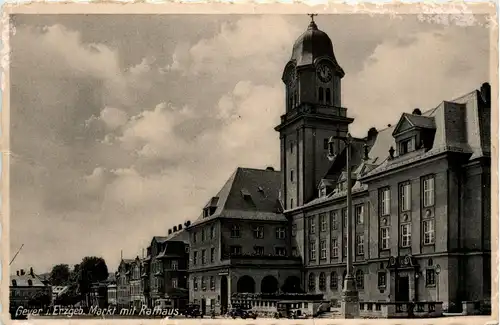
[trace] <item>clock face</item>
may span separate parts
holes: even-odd
[[[325,83],[329,82],[331,80],[332,76],[332,72],[329,66],[328,66],[324,64],[318,66],[317,71],[318,76],[319,80]]]

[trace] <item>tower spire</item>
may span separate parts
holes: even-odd
[[[311,13],[313,14],[308,14],[308,15],[311,19],[311,21],[308,27],[309,30],[316,30],[318,29],[316,24],[314,20],[314,17],[318,15],[316,14]]]

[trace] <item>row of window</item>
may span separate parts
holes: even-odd
[[[436,285],[436,273],[434,268],[427,268],[425,271],[425,285],[428,287],[432,287]],[[357,289],[364,289],[364,274],[362,270],[358,269],[355,274],[355,282]],[[386,287],[387,283],[387,275],[386,271],[379,271],[378,274],[378,282],[377,280],[378,287]],[[330,273],[330,290],[338,290],[338,278],[337,273],[334,271]],[[319,275],[319,291],[326,291],[327,283],[326,285],[327,278],[325,273],[321,272]],[[308,287],[310,292],[316,291],[316,277],[314,273],[310,273],[308,280]],[[344,271],[341,284],[341,288],[343,288],[344,282],[346,275],[346,271]]]
[[[364,289],[364,274],[362,270],[358,269],[355,274],[355,281],[357,289]],[[338,282],[339,280],[336,272],[334,271],[330,273],[330,290],[338,290]],[[308,285],[309,291],[313,292],[316,291],[316,275],[313,273],[309,273],[308,281]],[[325,273],[321,272],[319,275],[319,291],[326,291],[326,284],[327,278]],[[345,270],[342,279],[341,286],[343,289],[344,281],[346,276],[346,272]]]
[[[421,178],[422,188],[422,204],[424,208],[433,206],[435,202],[435,179],[434,175],[428,175]],[[402,212],[406,211],[410,211],[412,209],[411,190],[411,181],[405,181],[407,182],[400,183],[398,188],[399,198],[399,207]],[[379,190],[379,215],[384,216],[391,214],[391,202],[390,187],[385,187]]]
[[[231,246],[230,247],[230,254],[233,255],[242,255],[242,246],[238,245],[233,245]],[[265,255],[265,250],[264,246],[254,246],[253,249],[253,254],[256,255],[261,256]],[[279,256],[286,256],[286,248],[277,246],[274,249],[273,254]]]
[[[201,265],[203,265],[207,264],[207,251],[206,249],[202,249],[201,252]],[[213,247],[211,247],[210,250],[210,263],[214,263],[216,259],[216,249]],[[198,256],[198,251],[193,251],[192,254],[193,254],[192,259],[192,265],[196,265],[198,264],[199,254]]]
[[[433,218],[422,222],[423,226],[423,245],[433,245],[435,242],[435,228],[434,226],[435,222]],[[400,243],[400,247],[406,248],[407,247],[411,247],[411,223],[401,224]],[[390,227],[382,227],[380,233],[380,250],[386,250],[390,249]],[[365,254],[364,245],[364,234],[356,234],[355,249],[355,254],[361,256]],[[339,243],[338,238],[332,238],[331,243],[331,258],[339,258]],[[323,238],[320,242],[320,259],[327,259],[327,240]],[[310,260],[316,260],[316,240],[310,240],[309,255]],[[343,236],[343,257],[347,256],[347,237]]]
[[[435,242],[435,220],[433,217],[432,219],[422,220],[422,243],[425,245],[433,245]],[[405,223],[400,225],[400,239],[399,246],[404,248],[411,247],[412,227],[411,223]],[[386,226],[382,226],[380,229],[380,250],[386,250],[390,249],[390,227]]]
[[[209,238],[211,240],[215,239],[216,237],[215,231],[215,227],[213,224],[209,229],[208,238],[206,232],[207,229],[203,228],[200,232],[201,234],[201,241],[199,242],[203,242],[205,241]],[[193,243],[197,243],[198,241],[198,232],[195,231],[193,234]]]
[[[364,204],[354,206],[354,212],[356,224],[364,224]],[[328,229],[328,221],[326,212],[319,215],[319,232],[326,232]],[[336,231],[339,227],[339,211],[335,210],[330,212],[331,220],[331,229]],[[309,219],[309,234],[315,234],[317,230],[316,223],[316,216],[311,216]],[[341,209],[342,219],[342,225],[345,229],[347,226],[347,208]],[[295,236],[296,232],[296,225],[294,225],[292,229],[292,235]]]
[[[364,235],[356,235],[356,255],[364,255]],[[331,242],[331,258],[339,258],[339,247],[338,238],[333,238]],[[323,238],[320,242],[320,259],[327,259],[327,240]],[[316,241],[311,239],[309,250],[309,256],[310,260],[316,260]],[[344,236],[343,245],[343,256],[347,256],[347,238],[348,237]]]
[[[216,287],[215,281],[215,277],[214,276],[210,276],[209,281],[210,289],[211,291],[215,291]],[[201,289],[202,291],[206,291],[207,289],[207,277],[203,276],[201,278]],[[198,279],[197,277],[193,277],[192,281],[193,283],[193,289],[194,291],[198,291],[199,289],[198,283]]]
[[[154,260],[152,263],[151,267],[152,271],[154,274],[159,273],[163,271],[164,263],[163,261],[159,260]],[[169,261],[170,267],[170,269],[174,270],[178,270],[179,266],[179,261],[177,260],[171,260]]]
[[[263,239],[264,237],[264,226],[254,226],[252,230],[253,230],[253,234],[254,238],[259,239]],[[240,238],[241,236],[241,229],[240,225],[234,223],[231,227],[231,237],[234,238]],[[286,228],[284,227],[276,227],[275,233],[277,239],[285,239],[286,237]]]
[[[133,295],[138,295],[143,293],[142,287],[141,287],[140,283],[133,283],[135,284],[131,284],[130,289],[130,293]]]

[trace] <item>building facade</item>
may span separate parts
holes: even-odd
[[[131,308],[131,288],[130,290],[131,270],[132,266],[134,263],[134,259],[122,259],[119,265],[116,275],[116,284],[117,298],[116,300],[118,308]]]
[[[199,218],[188,227],[190,243],[189,286],[190,301],[201,305],[202,312],[207,313],[213,310],[217,313],[225,313],[231,305],[231,298],[234,293],[253,293],[257,292],[274,293],[281,290],[292,291],[300,291],[300,257],[290,248],[290,234],[289,223],[282,213],[282,206],[279,200],[281,174],[272,169],[262,170],[243,168],[238,168],[215,197],[211,198],[204,208]]]
[[[15,313],[16,307],[17,309],[20,305],[26,309],[33,308],[41,308],[48,307],[52,301],[52,286],[35,274],[31,267],[28,273],[23,269],[17,270],[15,275],[10,275],[10,284],[9,288],[10,295],[9,299],[10,307],[10,311]]]
[[[144,264],[142,259],[137,256],[131,265],[130,286],[130,298],[132,307],[134,307],[140,310],[141,307],[146,301],[144,294],[142,275],[144,272]]]
[[[438,106],[422,112],[419,108],[402,115],[395,125],[382,130],[371,128],[365,138],[351,138],[351,156],[354,230],[355,266],[356,283],[362,301],[441,301],[451,309],[465,301],[488,301],[491,295],[490,197],[490,138],[491,87],[486,83],[478,89],[457,99],[443,102]],[[324,293],[327,298],[334,300],[340,299],[346,268],[346,221],[346,146],[341,138],[347,135],[348,125],[354,120],[346,116],[347,109],[340,106],[340,81],[344,74],[335,57],[331,40],[312,21],[307,30],[295,43],[291,59],[285,67],[283,75],[286,91],[286,109],[277,128],[281,142],[281,166],[286,220],[291,220],[292,234],[291,249],[300,253],[304,267],[302,282],[309,292]]]
[[[147,256],[144,260],[144,280],[148,283],[144,285],[144,290],[148,306],[156,306],[159,300],[166,300],[174,308],[183,308],[188,302],[188,255],[187,233],[184,230],[181,224],[170,229],[167,236],[156,236],[152,239],[151,244],[147,249]]]

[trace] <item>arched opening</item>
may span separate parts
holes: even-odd
[[[309,275],[308,282],[308,288],[310,292],[314,292],[315,290],[316,285],[315,281],[315,277],[314,273],[310,273]]]
[[[326,100],[326,104],[328,104],[328,106],[331,102],[331,92],[330,88],[326,88],[326,95],[325,93]]]
[[[362,270],[360,269],[359,268],[356,272],[356,276],[355,280],[356,282],[356,287],[359,289],[363,289],[364,287],[364,274]]]
[[[321,272],[319,276],[319,290],[322,291],[326,291],[326,276],[324,272]]]
[[[273,276],[269,275],[265,277],[264,277],[261,282],[261,292],[264,293],[274,293],[278,291],[278,280]]]
[[[282,287],[282,291],[286,293],[302,293],[303,291],[301,287],[301,282],[299,277],[295,276],[291,276],[287,277],[283,286]]]
[[[221,311],[222,313],[226,313],[228,308],[228,283],[227,276],[223,275],[225,276],[221,276],[220,283],[220,295]]]
[[[337,273],[334,271],[332,271],[330,275],[330,289],[335,290],[339,289],[338,288],[338,282]]]
[[[323,87],[319,87],[318,92],[318,99],[320,103],[323,103],[324,99],[324,91]]]
[[[237,283],[237,292],[240,293],[255,293],[255,282],[253,278],[247,275],[240,277]]]

